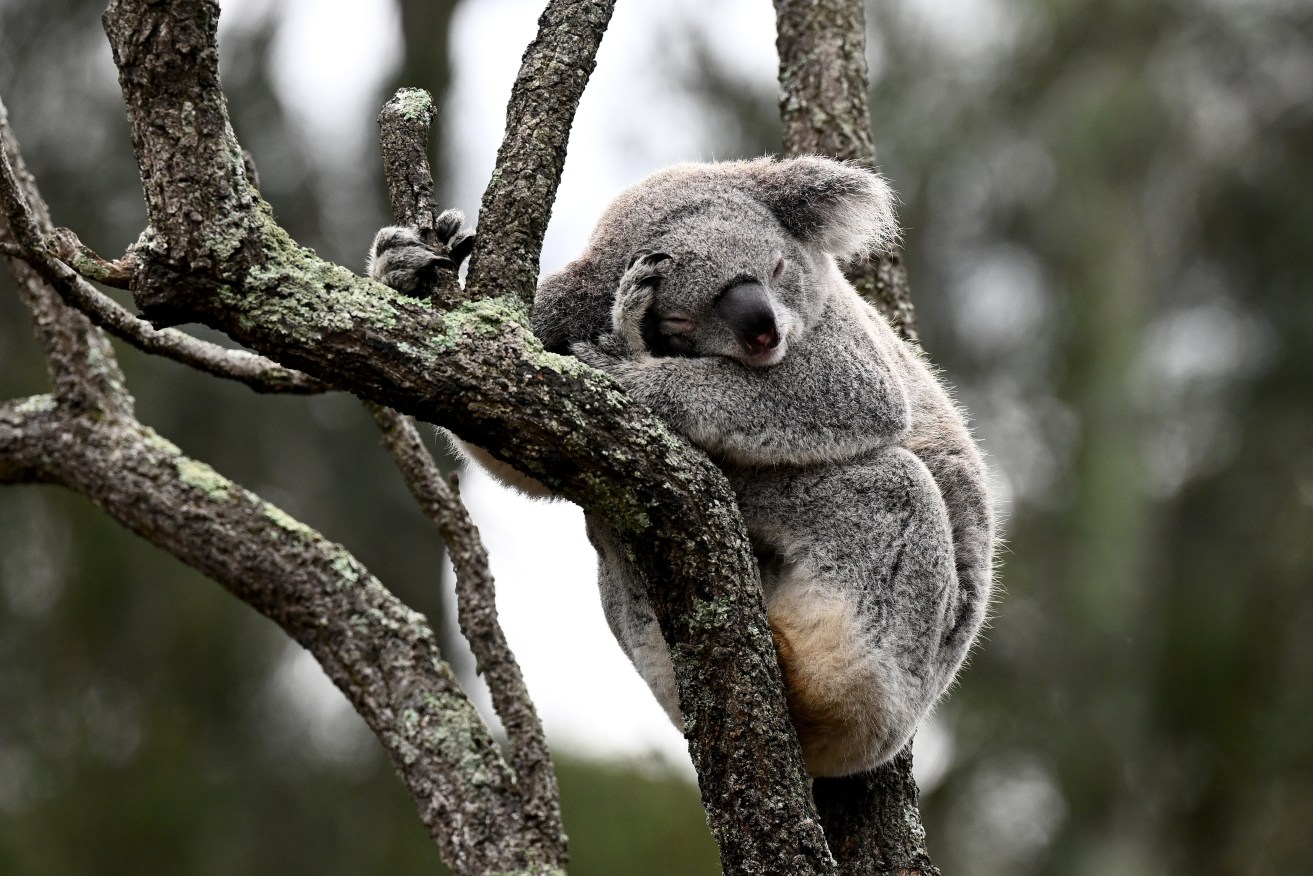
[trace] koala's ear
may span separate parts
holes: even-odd
[[[611,303],[608,295],[615,285],[607,286],[594,259],[587,254],[543,278],[535,293],[532,327],[534,332],[548,351],[567,355],[573,342],[594,339],[609,328]]]
[[[814,245],[842,260],[860,254],[887,249],[897,237],[893,192],[881,176],[856,164],[839,162],[816,155],[784,160],[764,159],[749,162],[742,168],[753,184],[755,196],[774,214],[787,231],[805,243]]]

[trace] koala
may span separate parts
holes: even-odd
[[[844,279],[839,263],[890,243],[895,233],[891,194],[881,177],[854,165],[811,158],[681,165],[659,172],[626,191],[606,210],[581,257],[542,281],[535,298],[534,329],[548,349],[570,353],[611,375],[631,394],[708,453],[723,468],[733,487],[759,562],[766,607],[806,765],[812,776],[844,775],[869,769],[893,757],[950,684],[983,622],[991,590],[994,524],[985,465],[959,411],[931,368]],[[606,615],[617,638],[672,719],[680,721],[671,663],[640,578],[603,520],[589,519]]]
[[[733,486],[759,565],[766,609],[806,767],[811,776],[839,776],[868,770],[896,755],[953,680],[984,621],[991,589],[994,522],[985,466],[961,413],[920,352],[904,342],[842,276],[840,262],[890,244],[896,232],[890,191],[880,176],[855,165],[809,157],[676,165],[628,189],[605,211],[581,256],[539,283],[532,327],[547,349],[572,355],[612,376],[624,389],[716,460]],[[599,585],[606,618],[619,643],[677,727],[682,724],[671,659],[647,596],[647,585],[605,520],[587,514],[587,533],[599,556]],[[507,468],[471,447],[474,456],[505,476]]]

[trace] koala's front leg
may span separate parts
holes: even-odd
[[[747,465],[807,464],[845,458],[895,441],[909,429],[909,407],[902,379],[857,320],[838,310],[828,311],[819,323],[778,365],[756,369],[724,356],[655,356],[645,342],[653,293],[652,285],[660,263],[644,265],[640,259],[626,272],[618,288],[613,309],[613,331],[591,342],[578,342],[570,348],[577,358],[613,376],[631,395],[707,451],[727,461]]]

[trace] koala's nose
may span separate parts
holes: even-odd
[[[724,291],[714,305],[715,311],[730,329],[749,355],[759,355],[777,347],[780,339],[770,298],[766,291],[759,283],[747,281],[735,284]]]

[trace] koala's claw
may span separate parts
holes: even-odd
[[[454,263],[457,267],[468,258],[476,242],[477,237],[475,232],[463,231],[455,235],[448,244],[449,252]]]
[[[453,208],[444,211],[436,218],[434,226],[434,232],[440,242],[449,247],[458,234],[462,231],[465,221],[464,213],[459,209]]]
[[[653,271],[657,265],[673,258],[669,254],[662,252],[656,252],[644,250],[638,250],[631,258],[626,268],[626,274],[641,266],[652,272],[651,280],[654,284],[660,277]]]
[[[439,241],[447,248],[451,259],[457,267],[469,256],[476,239],[475,232],[464,229],[465,217],[461,210],[453,208],[445,211],[435,221],[434,232]]]
[[[660,264],[672,258],[667,254],[659,252],[639,252],[631,261],[619,284],[612,310],[612,325],[614,336],[627,347],[627,354],[632,357],[646,352],[647,348],[643,331],[644,320],[652,306],[655,289],[662,278],[657,269]]]
[[[438,283],[438,271],[455,271],[469,254],[475,242],[475,233],[464,229],[465,214],[457,209],[448,209],[438,216],[429,237],[413,226],[387,226],[377,233],[369,253],[367,271],[371,278],[413,297],[427,297]]]

